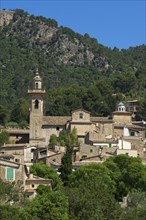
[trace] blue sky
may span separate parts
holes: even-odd
[[[54,18],[58,23],[60,27],[60,25],[68,27],[81,34],[88,33],[92,37],[97,38],[98,42],[106,46],[113,48],[114,46],[120,48],[127,48],[131,46],[135,46],[140,45],[146,43],[146,0],[117,0],[113,1],[109,0],[93,0],[95,1],[83,0],[80,1],[76,0],[72,1],[68,0],[64,1],[60,0],[56,0],[52,1],[48,0],[38,0],[40,1],[32,0],[1,0],[0,7],[7,9],[14,9],[19,8],[24,10],[31,14],[44,16],[48,18]]]

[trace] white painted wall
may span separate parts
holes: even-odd
[[[131,150],[131,143],[130,142],[119,139],[118,144],[118,148],[121,149],[126,149]]]
[[[125,136],[130,136],[130,133],[128,128],[124,128],[124,133],[123,131],[124,135]]]
[[[128,156],[137,157],[137,152],[138,154],[137,150],[117,150],[116,154],[117,152],[117,155],[122,154],[127,154]]]

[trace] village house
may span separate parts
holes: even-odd
[[[3,181],[8,182],[14,183],[24,191],[26,197],[31,199],[31,198],[35,197],[37,193],[37,189],[39,185],[45,185],[50,187],[51,189],[52,187],[53,181],[50,179],[46,179],[35,176],[29,172],[29,167],[23,159],[23,162],[20,162],[20,159],[17,159],[17,161],[13,155],[14,154],[9,154],[7,153],[3,155],[0,155],[0,177]],[[24,158],[22,157],[21,157],[22,159]]]
[[[78,138],[80,142],[80,146],[74,150],[73,161],[73,167],[76,168],[81,165],[93,162],[100,163],[104,161],[111,156],[121,154],[128,154],[129,156],[140,157],[145,161],[146,153],[145,128],[143,122],[139,122],[133,121],[132,117],[133,111],[127,111],[126,106],[121,102],[118,104],[116,109],[110,117],[95,117],[91,116],[91,113],[83,109],[77,109],[71,112],[71,116],[45,116],[43,112],[44,104],[44,97],[46,93],[42,86],[42,80],[37,69],[34,79],[33,80],[32,87],[28,89],[28,94],[30,98],[30,122],[29,129],[6,129],[10,136],[10,143],[0,147],[0,177],[6,181],[16,181],[21,180],[23,184],[28,196],[32,197],[34,195],[39,184],[51,184],[51,179],[49,182],[37,177],[30,177],[29,170],[30,165],[37,162],[42,161],[49,166],[53,166],[57,170],[61,163],[61,159],[65,152],[65,147],[61,146],[56,146],[53,150],[49,148],[49,142],[52,134],[59,136],[60,131],[64,130],[71,131],[76,128]]]
[[[126,106],[122,102],[118,104],[116,110],[112,113],[112,117],[92,117],[90,113],[83,109],[77,109],[71,112],[71,116],[44,116],[43,111],[43,99],[46,92],[42,87],[42,80],[37,70],[35,77],[34,76],[33,80],[32,88],[28,90],[28,94],[30,97],[30,128],[29,145],[38,149],[37,152],[48,147],[50,138],[52,134],[59,136],[60,131],[65,130],[72,131],[75,126],[78,138],[81,144],[73,160],[79,160],[98,155],[101,149],[104,154],[111,152],[115,155],[121,152],[131,155],[144,157],[144,142],[145,136],[144,134],[145,128],[143,124],[138,124],[132,120],[133,111],[127,111]],[[58,151],[54,151],[54,156],[47,150],[44,156],[48,160],[47,164],[51,164],[50,163],[52,157],[52,162],[59,161]],[[107,159],[108,155],[105,155],[103,158]],[[38,159],[43,160],[42,156]],[[97,157],[99,161],[102,158]],[[62,148],[59,152],[63,152]],[[56,154],[56,161],[55,158],[55,152]]]

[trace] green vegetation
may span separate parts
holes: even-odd
[[[24,199],[24,195],[23,190],[21,186],[22,183],[17,184],[17,185],[13,183],[7,183],[3,182],[0,178],[0,205],[7,204],[9,204],[10,201],[13,201],[13,204],[17,204],[18,201],[21,205],[22,204]]]
[[[9,143],[9,135],[6,131],[2,131],[0,134],[0,146],[4,146],[2,145]]]
[[[125,101],[128,99],[139,99],[140,103],[137,118],[146,120],[146,86],[145,75],[146,71],[145,58],[145,45],[120,50],[117,48],[111,49],[100,44],[96,39],[92,38],[87,34],[83,36],[66,27],[58,27],[57,22],[53,19],[30,15],[22,10],[19,9],[14,12],[13,20],[7,25],[0,29],[0,125],[10,127],[19,127],[23,128],[28,126],[29,105],[29,101],[26,96],[27,90],[32,81],[37,64],[47,93],[45,101],[45,111],[47,115],[70,115],[71,111],[78,108],[83,108],[91,112],[92,115],[99,116],[107,116],[114,110],[118,101]],[[60,144],[66,148],[66,153],[62,159],[62,163],[60,169],[60,176],[51,168],[41,163],[33,164],[30,169],[33,174],[48,179],[53,179],[52,188],[40,185],[37,190],[37,197],[29,201],[25,198],[20,187],[13,184],[5,183],[0,179],[0,219],[5,220],[13,219],[28,220],[38,220],[42,219],[47,220],[84,220],[94,220],[98,219],[103,220],[134,220],[145,219],[146,211],[146,202],[145,198],[146,190],[146,166],[142,164],[140,158],[134,158],[123,155],[112,157],[102,164],[93,164],[82,166],[72,173],[72,158],[75,147],[80,146],[74,129],[70,134],[63,130],[60,133],[58,138],[54,135],[51,136],[50,143],[50,147]],[[0,134],[0,146],[8,142],[8,135],[4,130]],[[119,203],[127,196],[127,204],[122,208]],[[45,38],[47,33],[51,33],[53,37]],[[63,60],[68,57],[67,63]],[[9,204],[13,201],[12,205]]]
[[[57,190],[61,188],[62,188],[62,182],[60,178],[57,173],[53,168],[49,167],[42,163],[35,163],[37,164],[33,164],[30,168],[30,172],[37,176],[47,179],[52,179],[53,181],[52,188],[53,190]]]
[[[42,219],[47,220],[68,220],[68,203],[67,199],[61,191],[51,191],[48,193],[47,194],[45,190],[45,193],[41,195],[39,195],[31,201],[28,202],[24,209],[24,210],[27,214],[27,215],[31,217],[31,219],[38,220]],[[28,219],[27,217],[26,219]]]
[[[27,219],[41,220],[39,219],[54,220],[54,219],[61,220],[63,219],[68,220],[80,220],[84,219],[89,220],[94,220],[98,219],[105,220],[134,220],[145,219],[146,209],[146,201],[145,197],[146,193],[146,166],[142,164],[140,159],[127,156],[128,155],[119,155],[109,159],[105,162],[101,164],[91,164],[82,166],[75,171],[70,173],[67,179],[65,177],[64,185],[56,171],[46,165],[41,163],[32,165],[31,170],[34,174],[47,179],[53,179],[53,185],[52,189],[48,186],[40,185],[37,190],[37,196],[33,199],[29,201],[27,199],[22,203],[20,191],[16,190],[13,185],[4,183],[0,180],[0,214],[2,220],[6,220],[10,219],[10,213],[13,213],[12,219],[29,220]],[[12,206],[8,205],[12,198],[14,202]],[[127,202],[120,204],[125,196]],[[64,166],[64,170],[69,170]]]
[[[146,193],[144,192],[136,191],[134,191],[128,194],[127,203],[127,207],[125,208],[125,212],[123,214],[121,218],[121,220],[140,220],[138,219],[143,220],[145,220],[146,212]]]
[[[70,115],[71,111],[78,108],[83,108],[91,112],[92,115],[103,116],[109,115],[115,108],[116,103],[123,97],[123,99],[137,99],[141,100],[140,114],[138,116],[139,119],[146,119],[145,113],[146,91],[146,86],[145,75],[146,71],[145,58],[145,45],[135,47],[131,47],[127,50],[123,49],[121,51],[117,48],[111,49],[98,43],[96,39],[92,38],[87,34],[83,36],[66,27],[58,27],[57,23],[54,19],[45,18],[41,16],[36,17],[27,13],[19,9],[14,12],[13,20],[8,25],[4,26],[0,29],[0,83],[0,124],[5,125],[9,122],[17,122],[20,127],[27,127],[28,119],[28,103],[27,90],[32,80],[37,64],[42,77],[44,86],[47,91],[45,103],[45,110],[48,115]],[[52,38],[45,39],[48,32],[52,34]],[[68,57],[67,62],[64,62],[65,57]],[[111,96],[116,93],[120,95]]]
[[[116,188],[115,195],[118,200],[120,200],[130,192],[132,191],[132,189],[140,190],[145,191],[146,189],[146,166],[143,165],[140,158],[137,158],[129,157],[126,155],[118,155],[118,156],[108,159],[105,163],[106,167],[110,169],[111,173],[110,174],[111,178],[115,181],[116,185]]]
[[[79,146],[79,143],[75,127],[66,137],[64,141],[65,143],[66,148],[66,152],[64,156],[62,157],[61,166],[59,170],[61,172],[60,176],[64,184],[64,186],[67,186],[69,181],[69,178],[72,172],[72,157],[74,148]],[[61,139],[61,134],[60,137]]]

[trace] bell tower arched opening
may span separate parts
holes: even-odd
[[[35,100],[34,104],[35,102],[34,107],[36,109],[40,108],[39,107],[39,101],[37,100]]]
[[[31,89],[28,89],[28,94],[30,97],[30,129],[29,142],[31,145],[35,145],[36,143],[41,145],[42,139],[42,129],[43,111],[43,99],[45,94],[46,94],[45,90],[42,89],[42,81],[38,71],[37,69],[34,79],[33,77],[33,81]]]

